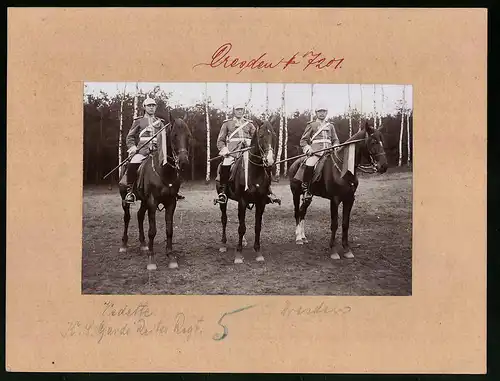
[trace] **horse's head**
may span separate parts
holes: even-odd
[[[275,135],[273,129],[272,123],[274,120],[272,117],[271,121],[265,121],[261,123],[260,121],[255,121],[256,129],[254,137],[252,144],[255,148],[256,152],[262,159],[264,167],[271,167],[274,163],[274,147],[273,143],[275,139]]]
[[[381,128],[377,129],[374,127],[372,123],[367,121],[364,126],[365,136],[366,153],[371,162],[376,168],[379,173],[385,173],[388,168],[388,164],[384,148],[383,137],[381,130]]]
[[[182,119],[178,118],[176,119],[170,118],[171,122],[170,137],[170,142],[173,156],[180,170],[183,171],[189,164],[189,149],[191,138],[191,133],[186,122]]]

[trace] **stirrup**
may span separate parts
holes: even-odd
[[[280,199],[275,195],[272,193],[268,195],[268,198],[271,204],[276,203],[279,205],[281,205],[281,199]]]
[[[220,193],[217,199],[214,199],[214,205],[219,204],[226,204],[228,200],[228,198],[226,194],[224,193]]]
[[[136,200],[136,197],[132,190],[126,195],[123,201],[129,204],[134,204]]]
[[[312,195],[309,188],[309,184],[307,183],[302,183],[303,198],[304,202],[306,200],[311,200],[313,196]]]

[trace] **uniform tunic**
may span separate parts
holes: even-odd
[[[224,121],[223,123],[217,139],[217,147],[219,151],[226,147],[231,151],[245,148],[250,146],[252,138],[255,132],[256,128],[251,121],[244,118],[239,119],[233,118]],[[225,158],[222,165],[230,165],[234,163],[235,159],[241,155],[241,153],[235,153]]]
[[[137,147],[142,145],[146,142],[159,130],[164,126],[164,120],[155,116],[151,117],[147,115],[134,119],[132,126],[129,131],[126,140],[127,147],[129,152],[133,147]],[[156,149],[156,137],[150,143],[139,150],[134,156],[131,161],[131,163],[141,163],[151,151]]]
[[[300,145],[303,149],[305,154],[305,146],[310,145],[313,151],[329,148],[340,143],[334,127],[332,123],[315,120],[308,123],[300,141]],[[308,158],[305,165],[315,165],[319,159],[325,152],[318,152]]]

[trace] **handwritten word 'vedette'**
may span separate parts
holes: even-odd
[[[236,69],[238,74],[247,69],[252,70],[275,69],[285,70],[294,67],[300,67],[302,71],[311,70],[320,70],[327,69],[336,70],[341,68],[344,61],[344,57],[327,57],[321,52],[310,50],[306,52],[296,52],[287,57],[282,57],[279,59],[270,58],[267,51],[253,57],[242,57],[235,55],[230,55],[232,47],[232,43],[225,43],[216,49],[212,55],[211,60],[194,65],[193,69],[200,66],[207,66],[210,68],[215,68]]]

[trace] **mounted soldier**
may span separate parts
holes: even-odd
[[[340,143],[334,127],[333,125],[325,120],[328,112],[328,107],[323,103],[319,103],[315,110],[317,119],[313,121],[308,122],[300,141],[300,145],[302,148],[304,153],[308,155],[305,166],[302,184],[302,188],[304,193],[304,199],[308,200],[312,199],[312,195],[310,191],[310,185],[313,175],[315,166],[322,157],[331,153],[329,150],[312,154],[314,151],[329,148]]]
[[[142,145],[150,139],[158,131],[166,125],[165,120],[156,116],[155,115],[157,105],[155,99],[147,97],[143,102],[144,115],[135,118],[126,138],[126,143],[128,150],[128,154],[132,157],[127,169],[127,194],[124,200],[127,203],[133,204],[136,200],[134,192],[134,184],[137,178],[139,166],[151,153],[157,149],[157,138],[153,139],[148,145],[143,147],[138,152],[138,146]],[[185,197],[178,194],[176,198],[181,199]]]
[[[231,154],[230,152],[250,147],[252,138],[256,130],[255,125],[249,120],[243,117],[245,106],[242,104],[236,104],[233,109],[234,117],[223,121],[217,140],[217,146],[220,156],[225,156],[220,168],[220,184],[223,190],[219,193],[217,202],[221,204],[227,203],[227,189],[232,167],[235,162],[244,153],[240,152]],[[280,203],[280,200],[274,195],[269,186],[269,191],[268,195],[270,203]]]

